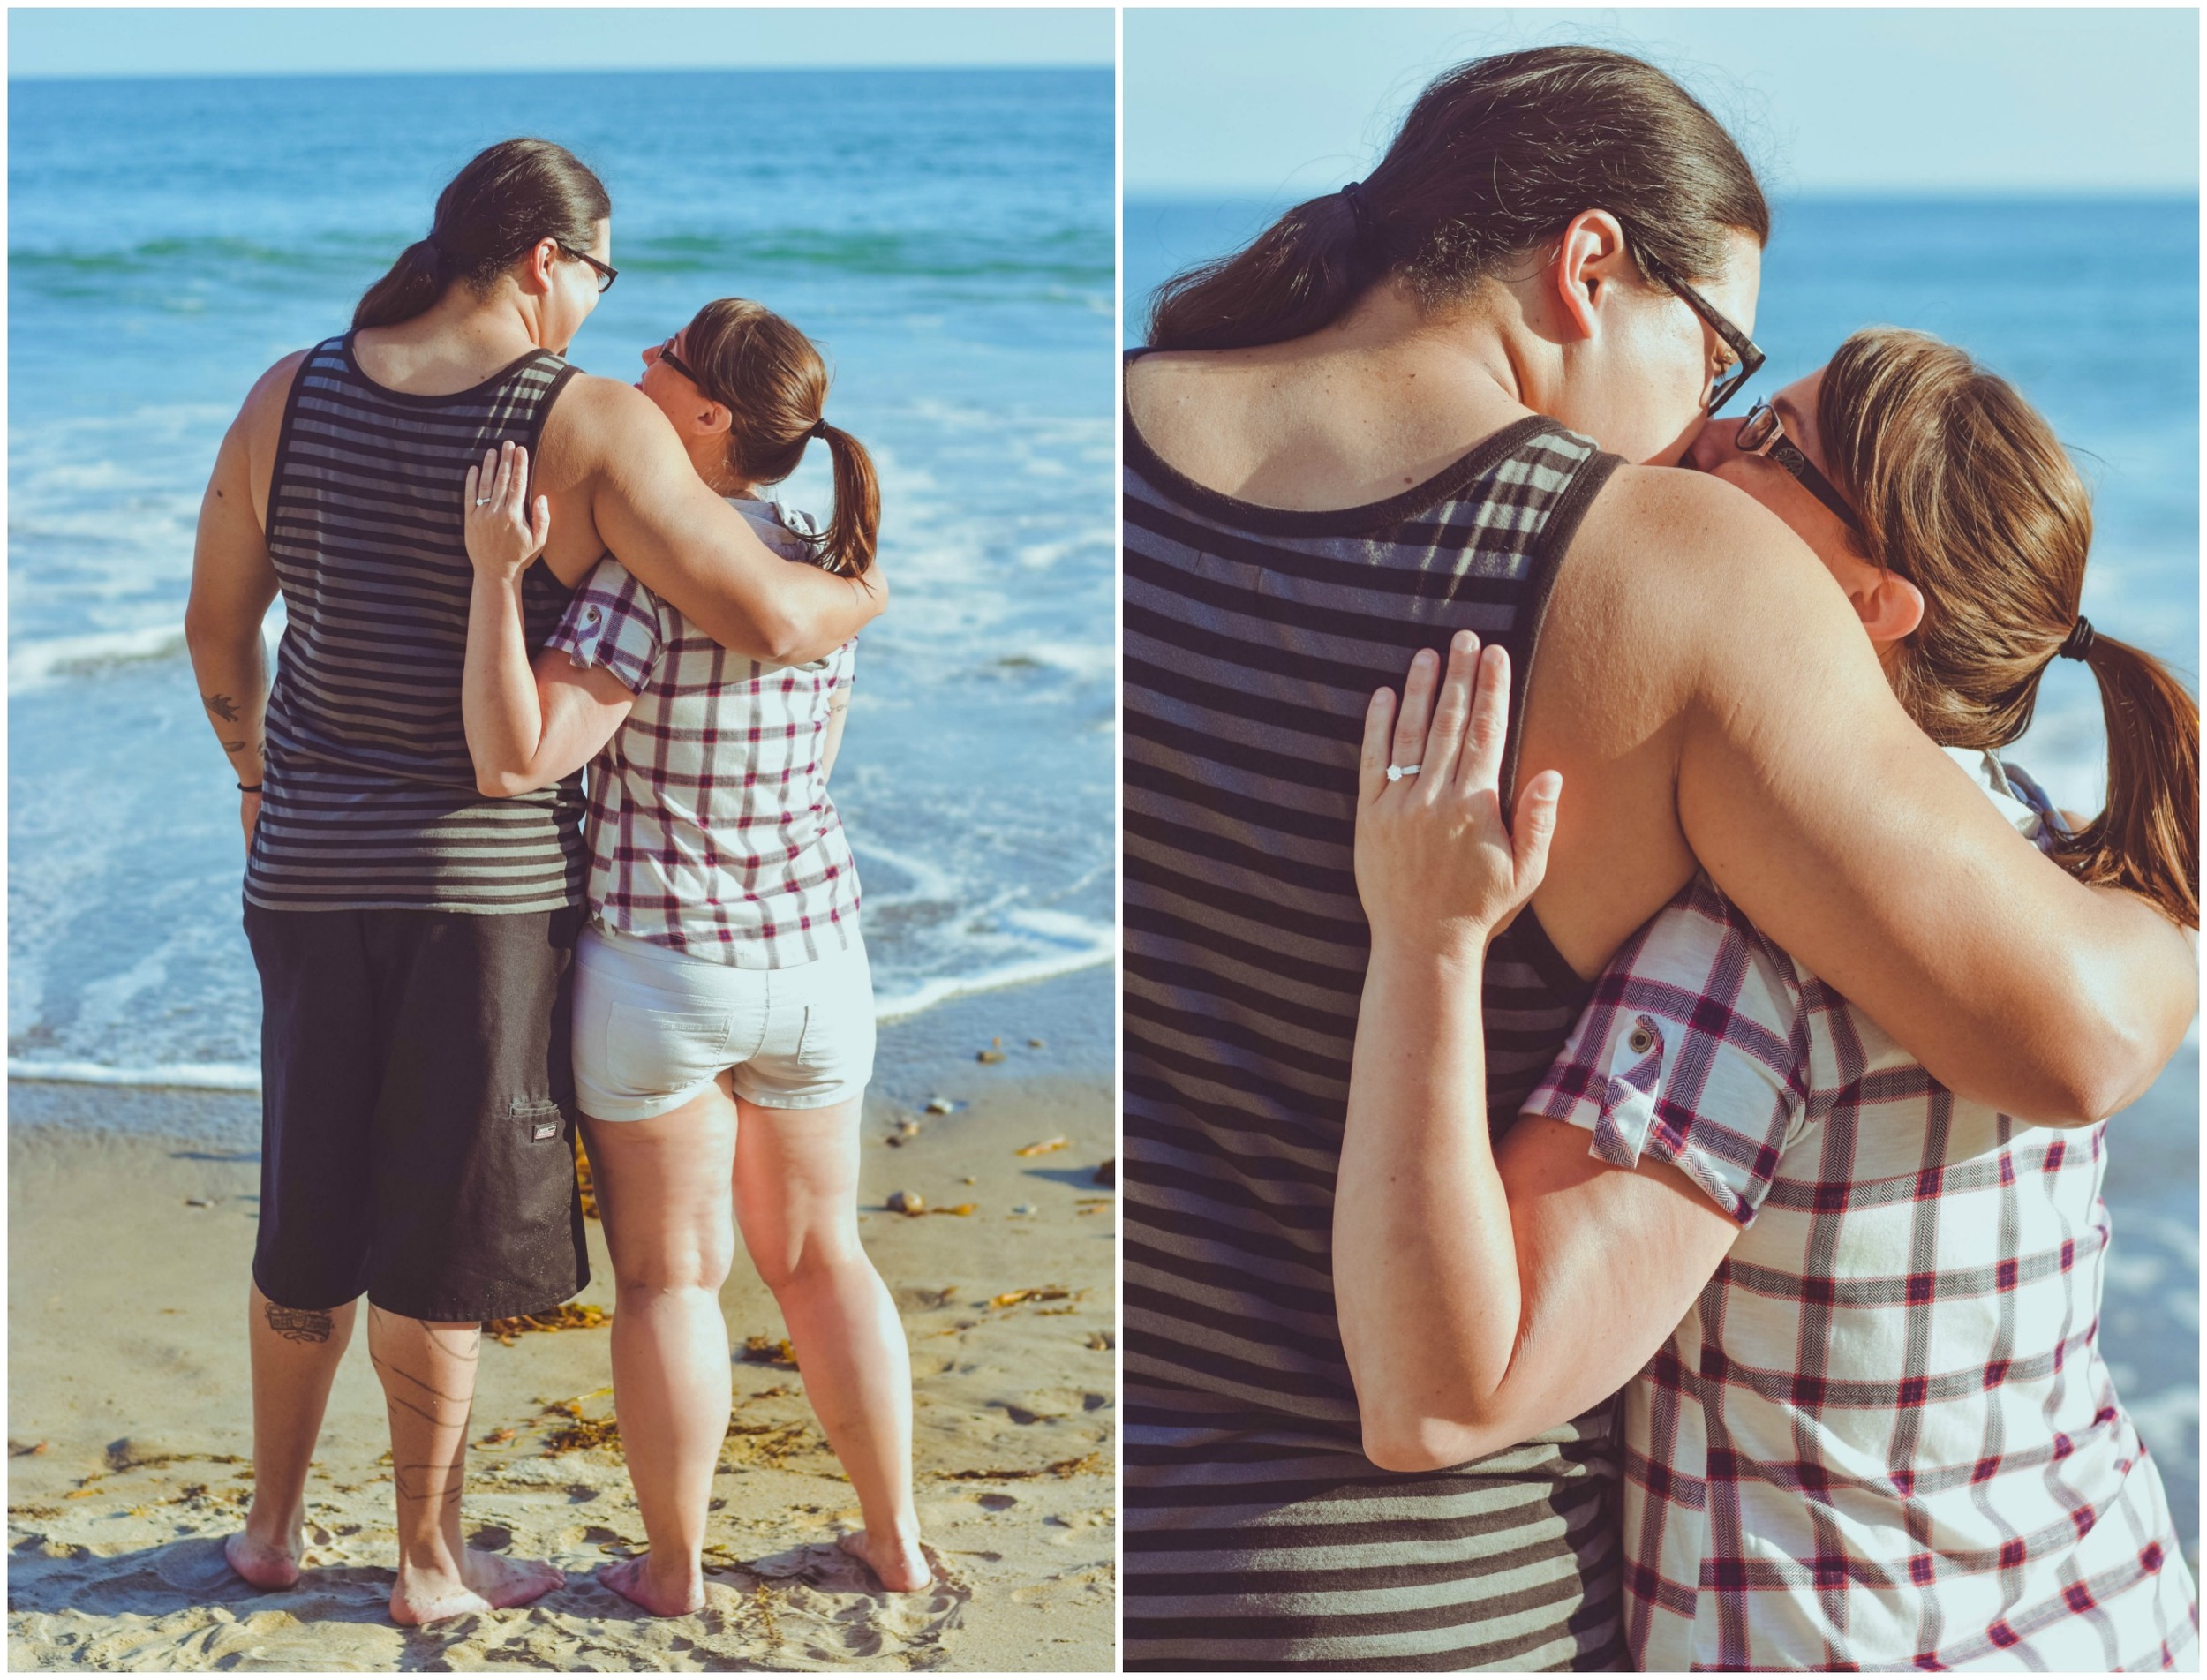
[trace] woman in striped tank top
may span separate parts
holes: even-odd
[[[706,1508],[731,1406],[727,1328],[718,1300],[737,1231],[784,1313],[808,1395],[858,1495],[865,1526],[842,1542],[894,1591],[930,1582],[911,1493],[909,1359],[893,1301],[861,1247],[856,1221],[860,1104],[870,1072],[875,1028],[854,861],[826,787],[846,714],[855,642],[809,664],[734,660],[609,558],[585,582],[531,670],[522,628],[529,564],[548,535],[548,509],[526,500],[526,451],[511,449],[470,477],[467,544],[477,568],[467,664],[467,727],[484,792],[524,798],[591,764],[589,926],[578,947],[574,1050],[579,1098],[620,1298],[612,1345],[616,1404],[650,1551],[603,1571],[606,1585],[656,1615],[701,1608]],[[733,501],[785,558],[862,580],[873,563],[879,503],[870,459],[856,440],[821,418],[829,380],[816,349],[795,327],[754,303],[732,298],[710,304],[665,344],[645,351],[642,387],[675,426],[702,480]],[[834,517],[825,529],[755,494],[790,474],[813,438],[827,442],[835,479]]]
[[[1505,1130],[1578,1019],[1592,976],[1699,868],[1957,1091],[2038,1120],[2104,1114],[2145,1084],[2184,1030],[2193,981],[2186,941],[2146,905],[2068,878],[2012,830],[1901,709],[1818,558],[1778,519],[1725,483],[1667,470],[1762,358],[1750,338],[1769,213],[1751,170],[1714,119],[1666,75],[1621,54],[1561,46],[1471,62],[1428,87],[1367,179],[1293,209],[1247,248],[1166,286],[1126,381],[1126,1661],[1133,1669],[1606,1668],[1621,1655],[1615,1410],[1607,1400],[1500,1452],[1430,1426],[1460,1382],[1443,1307],[1480,1311],[1475,1279],[1463,1301],[1435,1301],[1435,1284],[1461,1277],[1459,1184],[1406,1149],[1344,1156],[1352,1058],[1374,945],[1352,874],[1357,761],[1367,697],[1461,630],[1506,652],[1514,717],[1495,771],[1504,810],[1551,769],[1571,786],[1540,889],[1492,944],[1427,955],[1426,995],[1482,964],[1487,1119]]]
[[[609,196],[595,175],[558,145],[519,139],[486,148],[440,194],[433,225],[361,298],[352,331],[282,360],[258,382],[222,444],[201,511],[185,630],[207,709],[240,787],[247,925],[263,997],[261,1203],[249,1304],[255,1429],[253,1504],[226,1556],[256,1586],[289,1586],[301,1571],[305,1488],[327,1399],[365,1292],[370,1350],[389,1405],[399,1554],[392,1615],[411,1624],[528,1601],[559,1585],[557,1571],[465,1548],[459,1497],[482,1322],[550,1309],[588,1281],[576,1177],[569,974],[584,886],[581,788],[573,778],[509,802],[480,792],[464,735],[461,691],[471,584],[456,487],[486,448],[527,446],[563,532],[524,588],[524,634],[533,644],[556,628],[569,590],[608,547],[739,658],[815,659],[844,644],[878,609],[885,591],[783,562],[695,473],[647,396],[570,367],[563,352],[613,279]],[[273,683],[266,669],[260,624],[279,590],[288,614]]]

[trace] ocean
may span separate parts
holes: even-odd
[[[12,83],[10,87],[9,1058],[12,1075],[243,1087],[257,1079],[258,984],[239,924],[241,852],[231,779],[200,707],[181,634],[197,509],[218,441],[252,380],[282,355],[345,329],[357,298],[428,224],[437,191],[483,145],[520,132],[559,139],[599,170],[614,200],[613,260],[622,272],[570,350],[584,369],[624,379],[705,300],[731,293],[762,299],[816,338],[837,374],[826,412],[873,451],[883,482],[882,563],[894,583],[892,609],[862,640],[852,718],[832,787],[857,854],[879,1011],[899,1018],[961,994],[1109,962],[1113,947],[1113,77],[1105,69],[293,78]],[[816,448],[780,499],[826,513],[826,451]]]
[[[1770,358],[1738,406],[1814,369],[1850,331],[1874,323],[1919,328],[1961,345],[2018,386],[2075,454],[2095,491],[2095,543],[2083,605],[2097,629],[2159,655],[2197,692],[2199,626],[2199,210],[2196,200],[1979,200],[1797,199],[1778,203],[1753,335]],[[2121,1395],[2158,1462],[2196,1569],[2199,1526],[2198,1199],[2199,1067],[2196,1022],[2192,1038],[2146,1098],[2112,1122],[2107,1197],[2113,1231],[2102,1343]],[[1149,294],[1180,268],[1237,248],[1284,207],[1254,200],[1129,199],[1124,211],[1125,343],[1142,343]],[[2032,728],[2003,754],[2033,772],[2065,807],[2090,813],[2105,802],[2105,733],[2097,687],[2080,666],[2059,660],[2044,681]]]

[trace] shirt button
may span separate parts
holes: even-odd
[[[1645,1026],[1636,1028],[1629,1036],[1628,1044],[1631,1051],[1637,1054],[1644,1054],[1654,1047],[1655,1041],[1654,1035]]]
[[[584,622],[588,623],[594,623],[598,622],[602,614],[599,607],[593,606],[586,608],[584,614]]]

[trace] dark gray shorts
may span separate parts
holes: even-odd
[[[572,955],[584,909],[503,915],[394,909],[281,912],[246,903],[244,923],[262,981],[264,1128],[255,1283],[271,1302],[301,1310],[327,1310],[366,1294],[373,1305],[401,1315],[456,1323],[546,1311],[589,1282],[584,1229],[574,1167],[575,1115],[569,1028]]]

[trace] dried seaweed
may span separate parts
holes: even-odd
[[[992,1308],[1004,1309],[1023,1304],[1069,1300],[1079,1300],[1088,1292],[1086,1289],[1076,1292],[1059,1285],[1046,1285],[1010,1291],[992,1297],[989,1304]]]
[[[936,1473],[938,1480],[954,1481],[1032,1480],[1051,1477],[1067,1479],[1088,1473],[1106,1473],[1109,1469],[1108,1454],[1099,1448],[1081,1458],[1058,1461],[1042,1467],[1014,1469],[944,1471]]]
[[[797,1360],[793,1345],[787,1338],[773,1339],[761,1333],[747,1337],[742,1356],[747,1362],[797,1368]]]
[[[590,1304],[569,1302],[544,1313],[484,1322],[483,1331],[504,1345],[512,1346],[519,1335],[529,1333],[548,1333],[571,1330],[606,1328],[611,1316],[601,1307]]]

